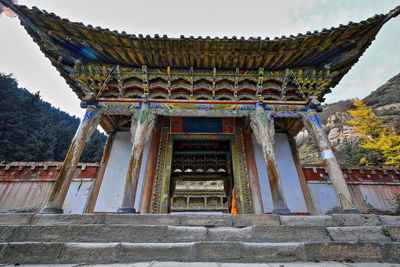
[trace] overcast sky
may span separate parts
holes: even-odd
[[[47,0],[19,0],[20,5],[35,6],[71,20],[133,34],[166,34],[170,37],[187,36],[243,36],[248,37],[252,36],[271,37],[301,33],[346,24],[350,21],[358,22],[374,15],[387,12],[400,4],[400,0],[318,0],[286,0],[278,1],[256,0],[172,0],[164,1],[146,0],[107,1],[97,0]],[[40,91],[43,99],[62,110],[80,117],[84,113],[79,107],[79,100],[32,40],[20,24],[17,18],[11,19],[3,15],[0,19],[0,72],[13,74],[21,86],[32,92]],[[373,43],[362,57],[327,98],[327,103],[356,97],[363,98],[400,71],[400,16],[385,24]]]

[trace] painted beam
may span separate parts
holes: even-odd
[[[177,100],[171,101],[165,100],[159,101],[151,100],[146,102],[151,113],[168,116],[189,116],[194,117],[198,116],[217,117],[237,117],[253,115],[256,111],[256,105],[261,105],[264,110],[274,112],[281,112],[277,115],[284,116],[301,116],[300,113],[304,113],[307,109],[307,102],[271,102],[263,104],[257,104],[253,101],[245,102],[237,102],[223,101],[219,102],[201,101],[181,101]],[[101,110],[101,113],[109,115],[116,114],[123,114],[127,115],[138,114],[140,111],[142,100],[123,100],[113,99],[111,100],[99,100],[98,106]]]

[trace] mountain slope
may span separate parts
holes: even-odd
[[[364,101],[366,104],[374,109],[394,104],[400,104],[400,73],[390,79],[383,85],[371,93],[371,94],[364,98]]]
[[[0,74],[0,161],[63,161],[72,139],[79,124],[79,119],[51,106],[50,104],[40,99],[39,93],[33,94],[22,88],[19,88],[16,80],[9,75]],[[105,136],[99,132],[97,130],[86,145],[81,158],[81,162],[99,162],[101,159]]]
[[[363,152],[356,143],[358,142],[358,136],[350,125],[345,122],[350,119],[350,115],[346,111],[353,108],[352,105],[353,100],[345,100],[330,104],[325,106],[323,111],[320,116],[325,126],[329,140],[336,150],[336,154],[342,165],[354,165],[358,164],[358,159]],[[362,100],[373,109],[375,115],[383,121],[385,125],[395,127],[400,133],[400,73],[399,73]],[[296,138],[298,146],[300,159],[303,164],[321,163],[317,149],[313,143],[306,130],[302,130]]]

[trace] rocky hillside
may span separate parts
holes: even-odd
[[[325,126],[329,140],[336,150],[336,154],[343,165],[356,164],[355,154],[359,152],[358,147],[353,145],[358,141],[358,137],[350,125],[345,122],[351,118],[346,111],[352,108],[352,100],[345,100],[324,106],[324,111],[320,114]],[[366,104],[372,108],[376,116],[383,120],[385,124],[395,127],[400,132],[400,72],[365,98],[363,100]],[[298,146],[300,158],[303,164],[320,163],[320,158],[317,150],[306,130],[302,130],[296,138]]]

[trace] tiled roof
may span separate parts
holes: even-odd
[[[96,64],[117,65],[136,68],[145,65],[149,68],[159,68],[190,69],[209,70],[215,68],[219,70],[233,70],[237,68],[244,70],[255,70],[262,68],[269,71],[277,70],[303,68],[321,69],[330,68],[331,72],[337,72],[329,87],[335,86],[340,80],[358,60],[369,46],[384,23],[400,13],[400,6],[394,9],[387,14],[376,15],[366,20],[357,23],[351,22],[349,24],[304,34],[293,35],[272,39],[259,37],[246,39],[234,37],[230,38],[191,37],[170,38],[166,36],[134,35],[93,26],[70,21],[34,7],[31,9],[21,5],[13,5],[7,0],[0,0],[0,2],[9,7],[17,14],[22,24],[44,53],[76,92],[76,85],[70,78],[67,68],[77,64]]]

